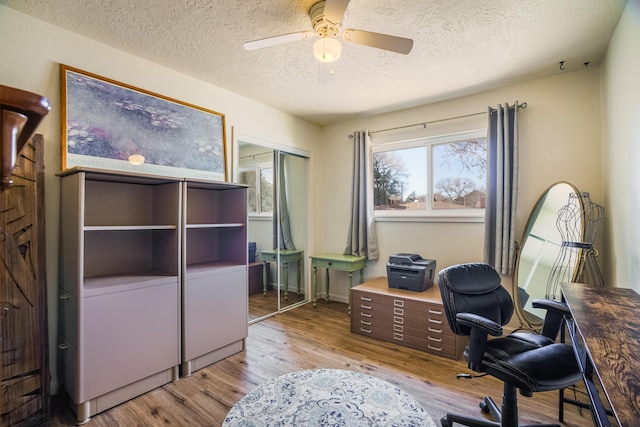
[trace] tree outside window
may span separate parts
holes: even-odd
[[[474,132],[474,138],[467,137],[462,139],[460,134],[451,136],[386,145],[382,147],[374,147],[373,162],[373,187],[375,210],[380,213],[384,211],[398,213],[404,211],[415,214],[419,212],[465,210],[484,210],[486,201],[487,146],[485,137],[478,137],[478,132]]]
[[[274,200],[273,193],[273,168],[271,164],[259,165],[239,171],[239,182],[248,186],[248,210],[249,214],[260,215],[271,215],[273,211]]]

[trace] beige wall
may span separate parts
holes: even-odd
[[[232,141],[232,132],[252,135],[286,146],[297,147],[310,152],[309,237],[312,252],[343,252],[348,226],[352,145],[347,135],[357,129],[375,130],[479,112],[500,103],[527,102],[529,108],[520,111],[520,180],[516,235],[521,234],[530,211],[542,190],[557,180],[568,180],[581,190],[590,192],[594,201],[605,205],[607,226],[600,232],[607,235],[603,256],[608,282],[620,285],[633,285],[640,263],[640,232],[637,218],[640,211],[639,173],[637,166],[640,162],[640,104],[639,61],[635,52],[640,35],[637,3],[631,0],[616,32],[603,72],[602,87],[604,96],[601,101],[601,69],[596,67],[513,85],[478,94],[401,111],[356,119],[321,128],[266,106],[34,19],[0,5],[0,50],[5,58],[0,64],[0,83],[48,96],[54,108],[38,130],[45,138],[48,282],[49,292],[51,352],[55,393],[56,325],[57,305],[58,181],[54,174],[60,169],[59,62],[226,114],[227,142]],[[438,270],[454,263],[481,260],[483,223],[379,222],[377,226],[381,257],[367,266],[367,277],[384,275],[387,257],[394,252],[415,252],[437,260]],[[345,275],[337,272],[333,281],[331,295],[346,301]],[[453,121],[435,131],[448,131],[465,122]],[[474,119],[469,125],[475,128],[479,123]],[[601,129],[601,115],[606,125]]]
[[[316,181],[324,183],[313,192],[315,210],[314,235],[319,236],[314,247],[317,252],[339,252],[344,249],[348,230],[352,144],[347,134],[359,129],[377,130],[485,111],[487,107],[516,101],[527,102],[528,108],[519,111],[520,161],[519,195],[517,217],[517,236],[521,236],[529,214],[542,191],[556,181],[565,180],[573,183],[582,191],[588,191],[596,202],[603,203],[603,191],[601,166],[600,91],[600,69],[591,68],[509,86],[474,95],[401,111],[353,120],[325,127],[322,148],[316,157]],[[456,263],[482,260],[484,223],[376,222],[380,251],[380,259],[367,265],[366,277],[386,276],[386,265],[389,255],[398,252],[418,253],[425,258],[437,259],[437,270]],[[464,130],[464,125],[472,128],[485,127],[486,115],[479,118],[449,121],[425,132],[443,133]],[[334,280],[331,292],[336,298],[347,299],[346,280]],[[386,140],[394,138],[388,134],[383,134]]]
[[[58,260],[59,184],[56,174],[61,169],[59,74],[58,67],[61,63],[225,114],[227,144],[230,149],[232,132],[256,135],[275,143],[310,151],[317,142],[321,132],[319,127],[244,97],[232,93],[64,30],[0,5],[0,50],[3,56],[0,66],[0,84],[33,92],[47,97],[53,107],[37,131],[45,137],[45,152],[47,271],[49,310],[49,330],[52,373],[52,392],[57,391],[56,359]]]
[[[603,252],[606,267],[605,272],[607,283],[612,286],[633,288],[640,293],[640,81],[640,57],[638,53],[640,38],[640,0],[630,0],[620,21],[608,49],[602,78],[603,101],[602,105],[603,119],[603,157],[605,184],[606,226],[604,230],[606,241]]]

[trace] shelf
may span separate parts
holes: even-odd
[[[84,184],[84,219],[83,223],[84,227],[105,226],[133,226],[178,225],[180,221],[180,207],[179,203],[180,193],[180,184],[172,182],[166,183],[147,184],[108,181],[86,180]]]
[[[84,252],[83,273],[84,277],[99,277],[113,275],[126,275],[130,272],[147,271],[164,271],[166,275],[177,275],[179,271],[179,230],[175,227],[164,229],[154,229],[131,227],[116,227],[104,229],[98,228],[84,232]]]
[[[183,179],[177,178],[173,178],[165,176],[149,175],[141,175],[137,173],[122,171],[116,172],[108,170],[77,166],[65,170],[58,173],[57,176],[64,177],[77,174],[83,172],[85,175],[87,180],[134,184],[153,185],[179,182]]]
[[[247,268],[247,264],[241,264],[229,262],[202,262],[204,263],[188,264],[185,269],[185,279],[195,278],[213,274],[220,274],[233,271],[240,271]]]
[[[240,221],[246,222],[247,214],[247,195],[246,188],[240,187],[214,190],[199,187],[195,188],[188,182],[185,192],[185,219],[186,224],[236,224]]]
[[[230,228],[243,227],[246,225],[243,223],[226,223],[222,224],[218,223],[211,223],[207,224],[187,224],[186,227],[187,229],[204,228]]]
[[[248,257],[248,250],[246,240],[246,227],[232,226],[224,226],[220,227],[195,227],[187,228],[183,241],[184,249],[184,253],[186,257],[185,265],[191,265],[203,263],[229,263],[233,265],[245,265]]]
[[[218,190],[225,191],[246,188],[249,186],[242,184],[231,183],[225,182],[217,182],[204,180],[190,179],[187,182],[188,188],[199,189],[214,190]]]
[[[123,274],[93,277],[84,278],[83,297],[91,297],[118,292],[130,291],[147,287],[158,286],[178,283],[178,276],[167,275],[157,271],[147,271],[143,272],[135,272],[128,274]]]
[[[85,226],[83,231],[135,231],[158,230],[174,230],[178,229],[176,225],[127,225],[107,225],[101,226],[95,225],[93,226]]]

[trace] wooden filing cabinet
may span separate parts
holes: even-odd
[[[449,327],[447,321],[438,287],[435,285],[423,292],[414,292],[405,290],[389,288],[387,277],[379,277],[352,288],[351,332],[414,348],[445,357],[456,359],[460,358],[468,341],[467,337],[456,336]]]

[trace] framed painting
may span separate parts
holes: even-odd
[[[225,131],[225,119],[223,114],[180,101],[61,64],[60,69],[61,82],[62,130],[62,170],[78,167],[83,167],[184,178],[220,181],[227,181]]]

